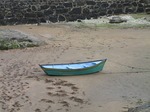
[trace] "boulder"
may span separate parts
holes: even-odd
[[[112,17],[109,21],[109,23],[118,23],[127,22],[127,20],[125,20],[118,16],[114,16],[116,17]]]
[[[144,20],[148,21],[149,23],[150,21],[150,17],[145,17]]]

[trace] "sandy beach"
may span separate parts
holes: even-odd
[[[131,112],[130,109],[146,104],[150,101],[150,28],[142,29],[130,29],[132,28],[124,29],[94,28],[77,28],[75,27],[54,25],[48,24],[50,25],[42,25],[38,26],[34,25],[0,26],[0,28],[4,28],[16,30],[29,34],[46,42],[48,44],[38,47],[0,51],[0,112]],[[108,58],[103,71],[94,74],[78,76],[47,76],[37,64],[60,63],[67,63],[87,61],[95,60]],[[140,112],[146,112],[150,108],[141,109]]]

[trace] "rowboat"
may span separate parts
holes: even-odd
[[[98,72],[102,70],[107,59],[102,59],[104,60],[99,60],[84,62],[75,63],[59,64],[49,64],[39,65],[42,69],[47,75],[55,75],[59,76],[74,75],[81,75],[94,73]]]

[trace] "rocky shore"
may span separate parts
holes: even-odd
[[[47,43],[39,39],[38,38],[28,34],[22,32],[18,30],[5,29],[1,28],[0,29],[0,50],[5,50],[17,48],[23,48],[30,47],[34,47],[46,44]]]

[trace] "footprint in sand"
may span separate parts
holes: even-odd
[[[76,85],[67,81],[59,79],[47,79],[49,78],[45,79],[45,83],[49,83],[47,87],[46,88],[48,97],[40,100],[41,103],[46,103],[50,104],[51,108],[52,109],[54,105],[52,105],[52,104],[59,105],[59,106],[60,107],[55,110],[59,110],[61,106],[61,111],[62,109],[66,111],[65,109],[69,110],[73,107],[76,107],[81,106],[82,108],[85,106],[82,106],[88,102],[88,100],[84,98],[85,96],[85,92],[81,91]],[[44,110],[47,110],[48,112],[48,107]],[[54,107],[56,108],[56,106]]]

